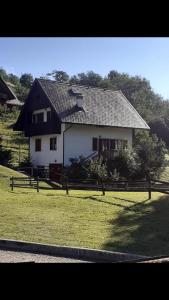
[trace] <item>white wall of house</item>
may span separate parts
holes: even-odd
[[[79,125],[73,125],[72,127],[65,132],[65,139],[64,137],[65,143],[64,147],[65,149],[64,162],[65,166],[70,164],[69,158],[77,158],[81,155],[85,156],[86,157],[93,153],[92,146],[92,139],[95,138],[103,138],[128,140],[128,147],[132,149],[132,129],[124,128],[102,127],[95,126]],[[68,125],[65,126],[68,127]]]
[[[65,124],[67,125],[62,124],[61,130],[61,134],[55,134],[36,136],[30,138],[30,153],[31,161],[34,166],[38,166],[40,165],[47,166],[51,163],[63,163],[63,130],[67,129],[64,134],[64,165],[69,165],[70,163],[69,158],[79,158],[80,154],[86,157],[93,153],[92,144],[93,138],[103,138],[128,140],[128,147],[132,149],[132,129],[122,128],[103,127],[82,125],[75,125]],[[50,137],[57,137],[57,150],[50,150]],[[35,141],[37,138],[41,138],[41,151],[35,152]],[[68,127],[73,126],[70,128]]]
[[[49,166],[50,163],[59,163],[57,164],[63,163],[63,134],[49,134],[51,135],[46,135],[36,136],[30,137],[30,154],[31,162],[35,167],[38,166]],[[50,150],[50,138],[55,138],[53,137],[57,137],[57,149],[55,150]],[[42,139],[41,140],[41,151],[35,151],[35,140],[38,138]],[[64,126],[65,125],[61,126],[64,127]]]

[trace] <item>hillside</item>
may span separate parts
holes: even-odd
[[[2,113],[1,111],[0,118],[0,136],[2,139],[1,145],[6,149],[7,149],[11,150],[12,154],[12,162],[11,162],[13,166],[17,166],[19,165],[19,161],[21,162],[28,157],[28,139],[24,137],[23,133],[14,131],[12,127],[14,123],[15,123],[19,113],[19,111],[14,111],[16,112],[8,113]]]

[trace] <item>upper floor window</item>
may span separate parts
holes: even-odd
[[[50,138],[50,150],[57,150],[57,139],[55,136],[54,138]]]
[[[43,123],[44,121],[44,113],[43,112],[41,113],[37,113],[32,115],[32,123],[36,124],[39,123]]]
[[[36,139],[35,142],[35,150],[36,152],[41,151],[41,139]]]

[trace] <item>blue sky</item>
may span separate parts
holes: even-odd
[[[35,78],[46,74],[54,69],[66,71],[70,75],[74,75],[78,73],[90,71],[91,70],[105,76],[111,70],[128,73],[131,75],[139,75],[149,80],[154,91],[169,99],[169,38],[94,38],[89,38],[0,38],[0,67],[3,67],[9,73],[13,73],[19,76],[23,73],[31,73]]]

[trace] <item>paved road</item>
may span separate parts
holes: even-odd
[[[25,262],[44,263],[84,263],[87,261],[78,260],[70,258],[58,257],[45,255],[35,254],[23,252],[8,251],[4,250],[0,250],[0,263],[20,263]]]

